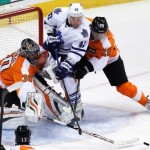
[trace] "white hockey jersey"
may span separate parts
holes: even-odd
[[[44,25],[47,32],[47,33],[51,33],[53,30],[55,28],[60,38],[61,42],[61,46],[59,52],[59,54],[63,55],[67,55],[75,61],[73,62],[78,62],[85,53],[87,49],[88,43],[89,45],[90,27],[89,28],[90,21],[85,18],[82,19],[82,21],[81,25],[77,28],[73,28],[69,23],[67,18],[68,16],[68,8],[62,7],[64,8],[57,8],[47,16],[44,20]]]

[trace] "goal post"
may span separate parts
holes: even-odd
[[[4,12],[0,13],[0,59],[4,58],[7,55],[19,49],[21,45],[20,45],[22,40],[26,38],[30,38],[36,42],[40,45],[42,45],[43,41],[43,15],[42,10],[38,7],[29,7],[31,8],[26,8],[15,10],[9,10],[9,12],[7,12],[7,7],[6,10]]]

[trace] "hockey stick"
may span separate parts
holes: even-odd
[[[77,91],[76,98],[74,106],[74,110],[76,110],[77,104],[77,95],[79,91],[80,83],[80,79],[78,80]]]
[[[82,134],[82,130],[80,126],[76,115],[70,100],[69,97],[69,95],[67,91],[65,83],[63,77],[62,79],[62,83],[64,87],[64,90],[66,94],[66,98],[67,97],[72,111],[77,125],[78,127],[78,132],[80,136]],[[54,51],[55,51],[56,60],[59,68],[60,65],[60,61],[59,63],[58,56],[56,48]]]
[[[90,132],[85,130],[82,130],[83,133],[91,136],[102,140],[109,143],[120,146],[122,145],[123,146],[127,145],[132,144],[139,141],[140,139],[139,138],[135,138],[124,141],[115,141],[111,139],[105,137],[97,134],[95,133]],[[61,125],[63,125],[67,127],[71,128],[75,130],[79,130],[79,129],[71,125],[67,124],[64,123],[56,119],[52,119],[46,116],[43,116],[44,118],[53,122],[57,123]]]
[[[1,97],[1,113],[0,128],[0,145],[1,147],[2,139],[2,131],[3,117],[4,102],[6,95],[7,97],[7,94],[18,89],[22,86],[23,82],[19,81],[21,82],[17,82],[13,84],[5,89],[3,89]]]

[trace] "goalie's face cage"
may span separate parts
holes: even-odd
[[[37,66],[38,64],[38,60],[37,62],[38,58],[38,57],[40,50],[39,46],[33,41],[30,39],[24,39],[21,44],[20,53],[21,56],[27,58],[28,61],[33,65]]]
[[[29,145],[30,144],[31,132],[28,126],[22,125],[23,126],[18,126],[16,130],[15,131],[15,144],[18,145]]]

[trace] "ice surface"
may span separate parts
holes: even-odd
[[[141,138],[140,142],[124,147],[119,147],[85,134],[79,135],[77,131],[67,128],[68,127],[58,125],[47,120],[43,120],[37,124],[30,124],[32,131],[32,143],[37,149],[54,150],[119,150],[117,149],[126,150],[147,150],[150,148],[142,144],[143,141],[150,142],[150,115],[145,108],[128,98],[123,96],[116,92],[115,87],[111,87],[108,82],[102,71],[95,74],[91,73],[84,78],[81,82],[82,101],[85,103],[85,117],[81,123],[81,128],[117,141],[126,140],[136,137]],[[97,8],[87,9],[85,13],[87,17],[104,16],[107,18],[111,31],[113,32],[122,57],[124,61],[126,70],[130,81],[136,85],[147,94],[150,94],[150,46],[149,48],[150,38],[150,0],[146,0],[144,1],[115,5]],[[14,144],[14,130],[3,130],[3,143],[7,149]],[[60,90],[57,84],[57,90]]]

